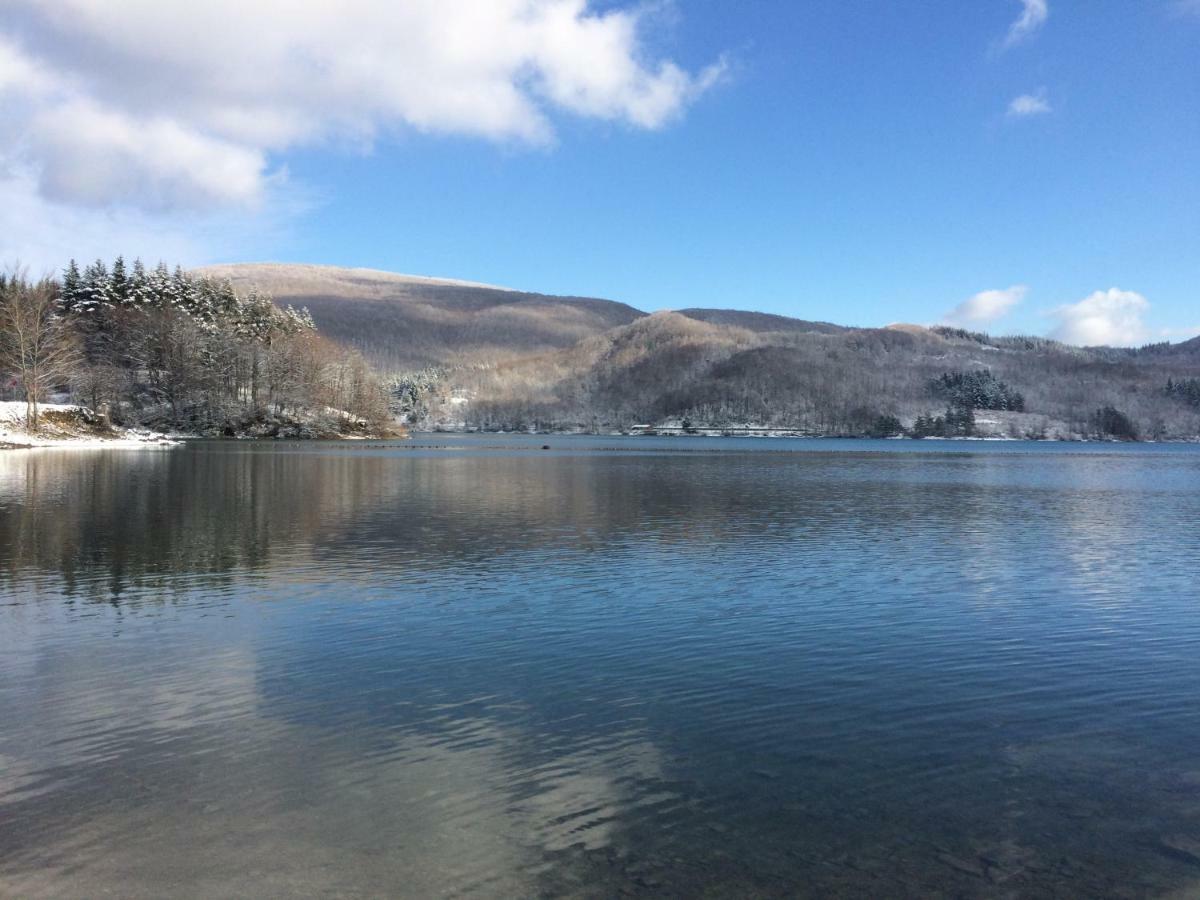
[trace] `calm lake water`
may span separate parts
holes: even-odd
[[[996,443],[437,436],[396,445],[199,443],[175,450],[0,453],[0,897],[325,896],[792,896],[901,897],[1200,896],[1200,447]]]

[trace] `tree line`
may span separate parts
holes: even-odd
[[[429,385],[408,384],[418,395],[406,402],[413,420],[426,426],[485,430],[627,430],[686,419],[701,430],[734,430],[749,425],[816,435],[946,437],[994,435],[1018,438],[1195,439],[1200,433],[1200,407],[1185,402],[1187,383],[1200,373],[1200,342],[1141,348],[1078,348],[1036,336],[995,337],[950,329],[848,329],[838,333],[760,333],[698,321],[673,313],[659,313],[579,343],[572,348],[482,368],[448,367]]]
[[[1169,378],[1165,390],[1167,396],[1180,401],[1194,408],[1200,408],[1200,378],[1191,378],[1175,380]]]
[[[1025,408],[1025,400],[1022,394],[994,376],[989,369],[984,370],[947,372],[929,382],[930,394],[946,400],[954,407],[976,409],[1023,412]]]
[[[948,407],[943,415],[933,416],[926,414],[918,415],[910,432],[911,436],[916,438],[937,437],[969,437],[977,433],[973,407],[969,403]]]
[[[195,277],[178,267],[171,271],[162,263],[149,270],[137,259],[130,266],[120,256],[110,265],[99,259],[82,270],[73,259],[59,279],[32,280],[18,270],[0,278],[0,371],[6,378],[7,390],[26,400],[29,428],[39,428],[38,405],[53,396],[68,397],[100,413],[116,425],[139,424],[197,433],[238,433],[249,428],[296,435],[350,427],[377,428],[389,417],[386,390],[361,356],[322,338],[307,311],[277,306],[269,296],[253,290],[241,295],[227,282]]]

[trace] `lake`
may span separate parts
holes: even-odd
[[[412,896],[1200,897],[1200,446],[438,435],[387,444],[199,442],[171,450],[0,452],[0,897]]]

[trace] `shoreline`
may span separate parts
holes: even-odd
[[[126,449],[167,448],[181,445],[182,441],[175,437],[152,432],[141,434],[124,433],[111,437],[89,436],[69,436],[57,437],[41,435],[32,435],[27,432],[14,432],[10,430],[0,430],[0,451],[13,450],[72,449],[76,450],[91,449]]]
[[[32,433],[25,425],[25,403],[21,401],[0,401],[0,450],[65,449],[134,449],[176,447],[189,440],[212,440],[385,440],[407,436],[407,429],[397,428],[395,434],[384,431],[377,434],[352,431],[352,427],[365,428],[366,423],[360,420],[352,421],[345,432],[334,433],[301,421],[275,424],[273,432],[266,426],[253,423],[242,425],[236,433],[222,435],[173,431],[159,431],[144,426],[114,427],[85,407],[72,404],[39,403],[40,428]]]
[[[908,442],[954,442],[1087,444],[1200,444],[1200,435],[1190,438],[1129,440],[1075,437],[1052,437],[1032,438],[997,435],[972,435],[913,437],[906,435],[893,435],[881,437],[847,434],[807,434],[785,429],[737,432],[712,429],[699,429],[691,433],[667,430],[657,431],[650,430],[629,432],[612,431],[499,431],[435,428],[410,431],[412,437],[430,436],[531,437],[611,437],[683,439],[706,438],[771,440],[783,439],[820,441],[825,440],[846,440],[861,441],[878,440]]]
[[[101,439],[68,439],[46,440],[30,443],[17,442],[4,437],[0,442],[0,451],[27,450],[63,450],[108,449],[164,449],[181,445],[182,441],[166,438],[154,440],[123,438]]]
[[[36,432],[31,432],[25,425],[25,403],[21,401],[1,401],[0,406],[0,450],[125,448],[173,446],[179,442],[172,437],[146,428],[116,428],[106,423],[89,410],[78,405],[47,403],[38,405],[43,426]]]
[[[441,437],[464,436],[501,439],[514,438],[646,438],[673,439],[704,438],[823,441],[834,440],[954,443],[1126,444],[1137,445],[1166,444],[1199,444],[1200,438],[1190,439],[1126,441],[1082,438],[1047,438],[1035,439],[994,436],[961,436],[916,438],[901,436],[882,438],[848,435],[807,435],[792,433],[748,433],[738,434],[702,433],[688,434],[643,432],[630,434],[617,432],[509,432],[432,430],[410,431],[404,436],[321,436],[309,438],[256,436],[218,437],[207,435],[128,430],[116,436],[63,436],[31,435],[27,432],[0,428],[0,451],[35,450],[171,449],[193,441],[272,443],[301,443],[332,441],[361,443]]]

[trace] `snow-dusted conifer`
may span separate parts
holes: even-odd
[[[79,296],[82,285],[82,276],[76,261],[72,258],[64,270],[60,294],[60,305],[66,311],[73,311],[80,298]]]
[[[93,313],[108,303],[109,287],[109,278],[106,264],[98,258],[84,272],[78,300],[76,306],[83,313]]]
[[[136,258],[133,264],[129,282],[129,301],[132,305],[143,307],[149,305],[152,300],[152,294],[150,288],[149,278],[141,258]]]
[[[218,310],[222,316],[232,318],[236,317],[241,301],[229,279],[225,279],[217,285],[217,294]]]
[[[295,333],[303,331],[317,331],[316,326],[308,307],[303,307],[298,309],[289,304],[282,312],[290,328],[290,333]]]
[[[129,301],[129,282],[123,257],[119,254],[114,261],[108,282],[107,298],[109,303],[116,305],[123,305]]]
[[[170,303],[177,308],[185,312],[195,312],[199,302],[198,292],[196,286],[179,264],[175,268],[171,278],[171,288]]]
[[[148,275],[147,290],[153,304],[160,308],[169,305],[171,292],[171,276],[165,262],[160,261],[152,273]]]

